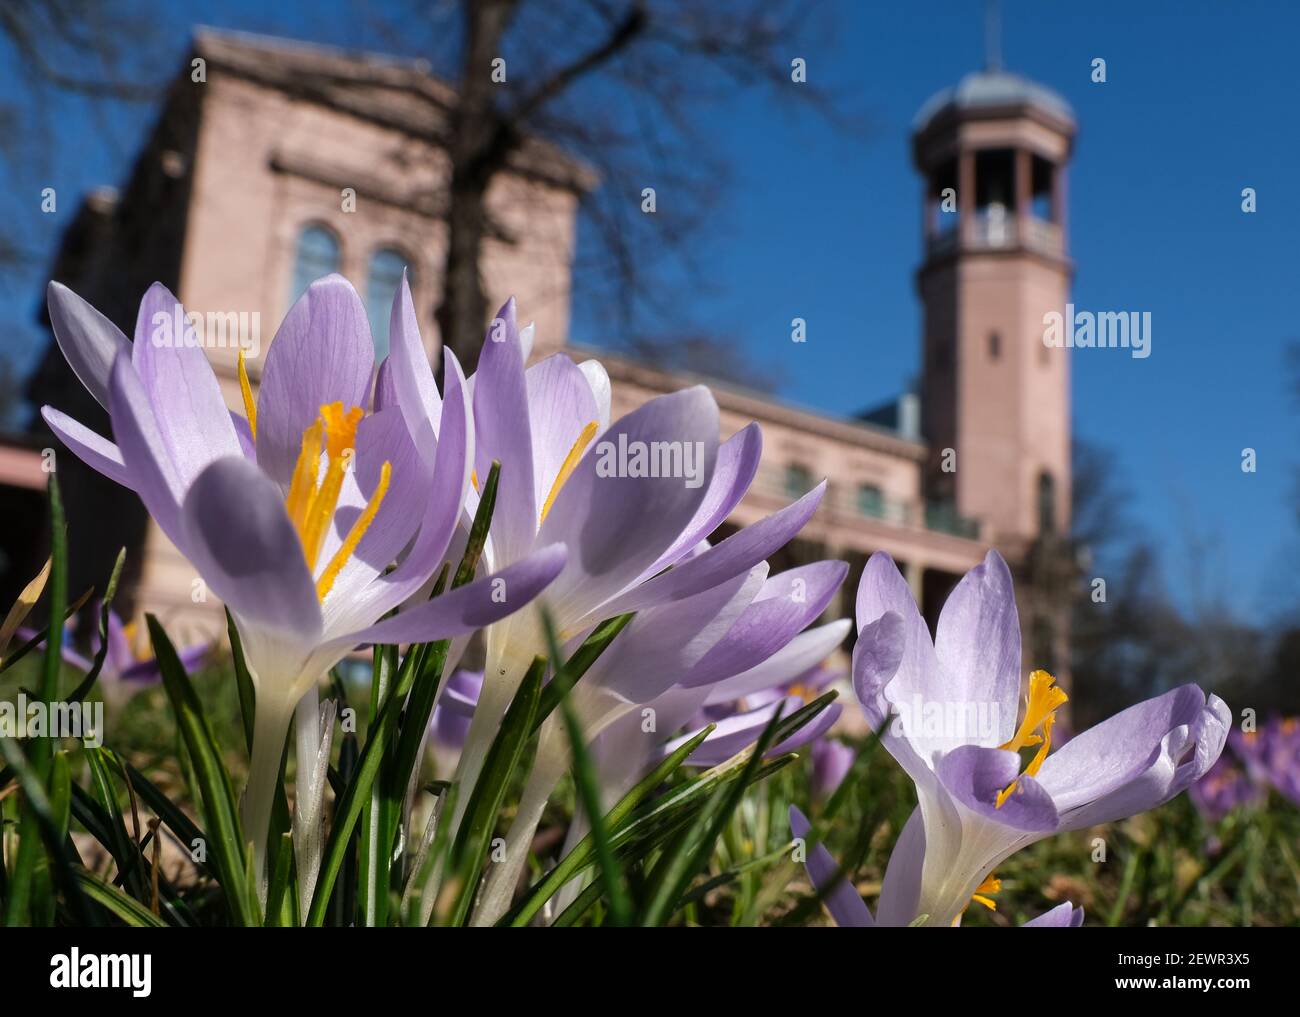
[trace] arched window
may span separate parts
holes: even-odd
[[[389,327],[392,303],[401,282],[403,272],[406,268],[406,258],[399,252],[392,249],[380,249],[372,255],[368,267],[365,297],[365,304],[374,344],[377,363],[387,356],[389,349]]]
[[[340,262],[339,242],[333,232],[320,224],[309,224],[302,229],[298,238],[290,298],[291,304],[298,299],[311,283],[322,277],[338,271]]]
[[[1056,515],[1056,496],[1054,479],[1050,473],[1042,471],[1038,479],[1038,510],[1040,534],[1048,534],[1054,532]]]

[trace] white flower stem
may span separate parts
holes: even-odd
[[[264,906],[267,890],[266,851],[270,822],[280,771],[280,766],[292,707],[279,702],[259,700],[256,707],[252,752],[242,811],[245,838],[253,843],[255,873],[260,901]]]
[[[475,926],[491,926],[508,911],[521,872],[527,860],[530,847],[550,795],[568,764],[568,751],[556,751],[544,732],[539,746],[537,759],[521,797],[515,818],[507,835],[504,860],[491,866],[471,922]]]

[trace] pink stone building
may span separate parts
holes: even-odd
[[[782,506],[825,477],[828,497],[787,558],[844,557],[855,566],[840,607],[850,613],[857,571],[873,550],[893,554],[931,619],[956,579],[994,545],[1007,555],[1019,582],[1028,663],[1064,670],[1068,632],[1070,441],[1068,353],[1042,344],[1042,315],[1066,304],[1071,275],[1065,228],[1065,176],[1075,125],[1066,102],[1042,86],[996,70],[971,75],[926,103],[914,128],[914,160],[921,177],[925,257],[916,277],[924,312],[921,391],[859,419],[844,419],[715,383],[725,436],[756,419],[766,435],[759,478],[726,527],[743,526]],[[155,278],[170,286],[191,312],[214,316],[220,327],[254,330],[263,351],[287,308],[311,279],[335,270],[349,276],[368,307],[380,356],[386,351],[388,303],[404,266],[410,273],[423,333],[434,356],[447,158],[435,138],[456,95],[418,62],[359,56],[283,40],[201,30],[123,190],[90,196],[66,234],[52,274],[91,300],[130,335],[138,298]],[[537,322],[536,358],[566,346],[576,210],[584,192],[598,184],[583,166],[538,140],[489,195],[501,235],[490,243],[482,269],[494,303],[514,293],[525,316]],[[196,593],[194,574],[137,503],[60,451],[57,459],[75,547],[73,589],[103,581],[119,545],[130,549],[126,602],[180,629],[216,630],[222,620],[215,604]],[[107,432],[107,422],[52,349],[29,385],[33,403],[53,403]],[[616,415],[693,379],[601,352],[613,381]],[[30,491],[42,482],[37,442],[0,448],[0,481]],[[239,407],[234,341],[208,347],[233,409]],[[11,557],[4,590],[40,565],[36,540]]]

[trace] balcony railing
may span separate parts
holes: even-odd
[[[1021,217],[1009,212],[998,214],[981,209],[967,226],[964,236],[958,227],[932,233],[928,242],[928,252],[931,258],[959,250],[974,251],[1007,250],[1021,248],[1049,256],[1060,257],[1064,256],[1064,243],[1061,229],[1058,224],[1032,216]]]
[[[960,515],[951,503],[939,502],[921,503],[893,497],[880,492],[867,497],[859,486],[830,482],[823,498],[822,508],[841,520],[854,518],[878,521],[898,527],[927,530],[973,540],[980,539],[981,527],[979,521]],[[787,499],[799,497],[808,489],[796,490],[792,487],[790,475],[780,467],[763,467],[755,479],[754,490]]]

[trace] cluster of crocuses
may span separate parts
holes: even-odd
[[[1295,805],[1300,805],[1300,718],[1271,717],[1255,730],[1246,731],[1235,729],[1228,736],[1229,752],[1223,754],[1203,777],[1190,788],[1189,796],[1200,813],[1211,823],[1217,823],[1237,808],[1261,802],[1271,788]]]
[[[448,642],[447,681],[432,726],[459,751],[452,782],[472,789],[516,693],[553,636],[569,652],[609,618],[633,616],[567,696],[610,803],[705,724],[715,725],[691,757],[694,765],[711,766],[748,749],[779,714],[806,702],[836,675],[821,665],[850,632],[848,620],[814,626],[847,575],[844,563],[823,560],[771,576],[766,560],[802,529],[820,503],[822,487],[713,546],[707,539],[744,496],[759,464],[762,437],[754,424],[720,441],[718,407],[704,386],[663,395],[612,421],[610,383],[602,366],[557,354],[528,367],[534,332],[518,326],[512,300],[489,325],[476,373],[467,378],[449,349],[438,387],[405,282],[391,308],[389,358],[376,366],[364,307],[347,280],[332,275],[313,284],[291,309],[269,348],[256,394],[242,356],[238,364],[243,414],[228,409],[217,378],[174,297],[156,283],[141,304],[133,342],[66,287],[50,286],[50,315],[60,347],[83,384],[110,413],[112,441],[47,406],[45,421],[84,462],[138,494],[158,524],[233,615],[256,692],[256,718],[243,813],[263,890],[269,825],[291,718],[297,717],[294,841],[299,874],[319,869],[324,790],[334,716],[317,698],[323,677],[361,645]],[[1010,574],[995,552],[956,587],[932,641],[905,582],[883,554],[870,559],[858,593],[852,682],[870,723],[918,787],[919,805],[894,851],[874,922],[955,924],[971,900],[989,900],[994,868],[1015,850],[1055,832],[1105,822],[1156,806],[1204,774],[1222,749],[1229,719],[1224,704],[1189,685],[1126,711],[1049,755],[1054,712],[1066,699],[1047,674],[1034,673],[1022,716],[1020,639]],[[547,801],[571,763],[572,743],[556,713],[538,731],[538,749],[500,858],[487,868],[472,920],[490,924],[506,913]],[[477,580],[432,596],[438,572],[464,549],[488,474],[498,479]],[[840,924],[871,924],[873,917],[818,847],[809,868]],[[919,702],[991,712],[992,729],[963,730],[910,722],[903,708]],[[692,461],[697,470],[608,468],[630,448]],[[833,705],[772,753],[818,741],[839,714]],[[454,672],[470,638],[482,632],[485,664],[481,673]],[[1040,924],[1074,923],[1073,909],[1048,913]],[[448,821],[454,831],[471,796],[461,793]],[[846,765],[841,748],[825,764],[841,778]],[[1020,750],[1036,749],[1022,771]]]

